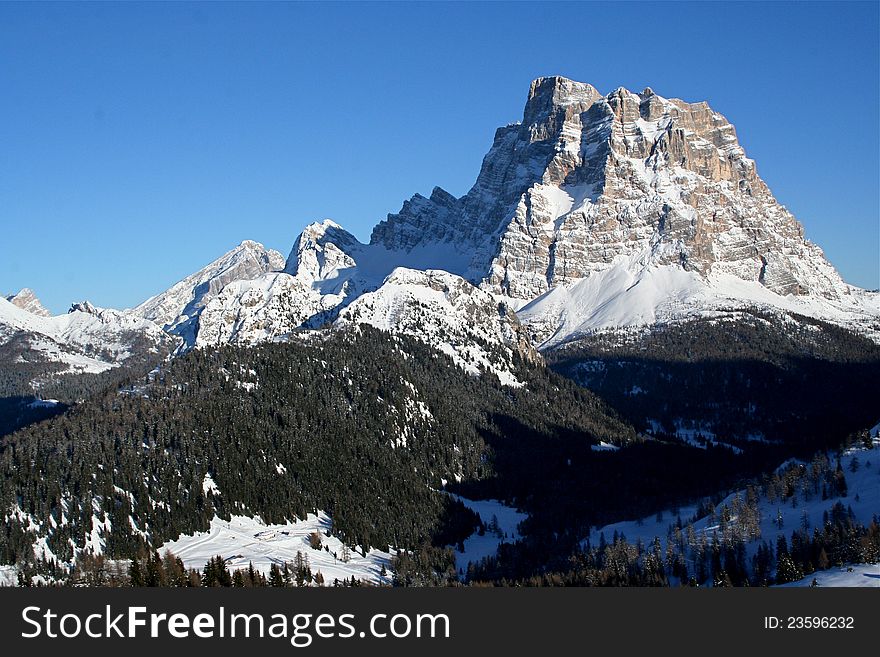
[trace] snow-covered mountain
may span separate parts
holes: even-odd
[[[254,279],[267,272],[280,270],[285,266],[282,254],[247,239],[238,246],[193,274],[180,281],[167,290],[145,301],[134,309],[133,313],[164,327],[167,331],[183,337],[189,344],[193,343],[197,329],[193,324],[202,308],[222,290],[229,282]]]
[[[726,273],[759,283],[780,294],[816,294],[833,299],[848,290],[818,248],[803,239],[803,228],[772,196],[737,141],[733,126],[706,104],[663,99],[648,88],[638,95],[621,88],[603,97],[592,86],[558,77],[539,78],[532,83],[522,122],[499,129],[473,189],[459,200],[436,189],[430,199],[415,197],[373,230],[372,241],[393,249],[409,250],[435,242],[451,242],[469,255],[467,276],[496,292],[520,300],[530,300],[558,285],[565,285],[607,268],[621,257],[644,253],[651,264],[677,264],[687,271]]]
[[[61,373],[98,373],[117,366],[138,351],[172,347],[176,340],[153,323],[125,311],[97,308],[88,302],[74,304],[68,313],[56,316],[42,316],[23,309],[4,299],[0,299],[0,345],[12,349],[18,362],[41,362],[61,365]]]
[[[495,373],[506,383],[517,384],[513,371],[513,351],[530,360],[537,357],[516,316],[491,296],[460,277],[444,271],[405,269],[394,264],[397,258],[380,246],[363,244],[333,221],[327,220],[309,225],[297,239],[285,266],[280,255],[249,241],[163,293],[138,306],[133,312],[164,323],[166,329],[185,338],[189,346],[201,347],[226,343],[253,344],[267,340],[284,339],[299,331],[362,323],[416,337],[445,351],[464,368],[475,373],[482,367]]]
[[[308,226],[295,242],[284,271],[298,281],[277,278],[235,284],[219,309],[226,331],[203,326],[207,344],[243,334],[266,337],[294,329],[329,324],[364,294],[379,294],[397,269],[449,272],[487,293],[487,308],[500,302],[516,311],[535,345],[547,348],[598,330],[651,325],[702,316],[733,315],[746,307],[813,317],[851,328],[877,339],[880,335],[880,295],[847,285],[817,247],[805,239],[802,225],[776,201],[739,144],[732,124],[706,104],[664,98],[647,89],[638,95],[621,88],[604,97],[590,85],[554,76],[533,81],[521,122],[499,128],[473,188],[459,199],[436,187],[428,199],[417,194],[375,228],[367,245],[330,220]],[[399,323],[381,318],[376,323],[394,329]]]
[[[451,353],[467,369],[489,364],[504,379],[510,372],[496,354],[517,352],[531,359],[534,347],[549,348],[596,331],[673,322],[699,316],[734,315],[746,307],[819,318],[880,339],[880,294],[848,286],[816,246],[805,239],[802,226],[773,196],[738,142],[733,125],[706,104],[663,98],[648,88],[637,94],[621,88],[603,96],[593,86],[554,76],[532,82],[521,121],[499,128],[472,190],[459,199],[436,187],[428,198],[417,194],[375,227],[367,245],[330,219],[310,225],[298,236],[288,258],[248,240],[195,273],[128,312],[83,310],[89,329],[43,328],[36,332],[63,344],[106,339],[112,351],[124,351],[112,333],[133,328],[153,334],[155,326],[183,340],[186,348],[230,342],[248,344],[338,324],[363,322],[412,335]],[[42,306],[25,289],[8,305],[36,320]],[[3,320],[7,330],[23,323]],[[72,322],[50,318],[53,326]]]
[[[621,88],[603,97],[590,85],[550,76],[532,82],[522,121],[499,129],[473,189],[459,200],[436,188],[429,199],[417,195],[373,230],[371,243],[408,254],[453,252],[443,268],[463,275],[483,289],[506,298],[518,309],[539,343],[549,339],[557,342],[582,332],[613,326],[647,324],[720,308],[758,304],[828,320],[878,336],[880,297],[846,284],[817,247],[805,239],[802,225],[774,198],[738,142],[733,125],[706,104],[663,98],[647,88],[638,95]]]

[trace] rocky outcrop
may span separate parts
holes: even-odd
[[[190,345],[194,341],[197,328],[194,324],[202,308],[228,284],[234,281],[254,279],[268,272],[281,270],[285,263],[283,255],[254,241],[247,240],[200,270],[182,280],[164,292],[145,301],[133,310],[135,314],[163,326],[168,331],[185,338]]]
[[[6,296],[6,300],[19,308],[37,316],[44,317],[48,317],[52,315],[42,304],[33,291],[29,288],[23,288],[18,293]]]
[[[84,301],[72,303],[67,313],[74,313],[79,312],[96,316],[100,316],[102,309],[99,309],[86,299]]]
[[[373,230],[371,243],[403,252],[435,243],[449,243],[468,255],[467,266],[456,271],[491,292],[525,303],[559,285],[569,284],[606,268],[619,259],[643,253],[653,265],[675,264],[704,276],[720,272],[760,284],[781,295],[818,295],[832,300],[848,293],[848,288],[817,247],[804,239],[803,227],[774,198],[738,142],[733,125],[706,104],[663,98],[649,88],[637,94],[621,88],[603,97],[590,85],[552,76],[533,81],[521,123],[499,128],[474,187],[459,200],[436,188],[429,199],[417,195]]]

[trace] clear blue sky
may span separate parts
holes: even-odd
[[[531,78],[556,74],[591,83],[605,94],[621,85],[637,91],[648,85],[661,95],[708,101],[735,124],[743,144],[777,198],[791,209],[849,282],[872,288],[880,287],[878,186],[878,3],[838,3],[394,4],[0,4],[0,293],[30,285],[55,313],[81,298],[108,307],[133,306],[249,238],[287,253],[300,230],[311,221],[331,217],[365,240],[373,225],[415,192],[426,194],[437,184],[459,196],[469,190],[497,126],[519,120]]]

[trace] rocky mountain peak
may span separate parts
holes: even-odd
[[[251,280],[265,273],[283,269],[285,262],[282,253],[268,249],[256,241],[247,240],[193,274],[180,281],[164,292],[149,299],[133,310],[135,314],[181,335],[185,334],[185,338],[192,341],[194,328],[190,326],[206,303],[215,296],[230,282],[240,280]]]
[[[48,317],[52,315],[41,303],[34,292],[29,288],[22,288],[18,293],[6,296],[6,300],[10,302],[14,305],[32,314],[43,317]]]
[[[333,220],[327,219],[320,222],[314,222],[305,228],[295,242],[283,270],[295,276],[300,268],[299,261],[307,251],[322,250],[329,245],[343,251],[356,248],[360,244],[354,236]]]
[[[90,302],[86,300],[81,302],[76,302],[71,305],[67,313],[81,312],[92,315],[99,315],[99,309]]]
[[[466,276],[471,282],[517,303],[529,301],[557,286],[571,284],[624,259],[655,265],[674,265],[708,278],[712,274],[730,275],[760,285],[777,294],[816,295],[831,299],[847,294],[848,289],[817,247],[805,241],[802,226],[775,200],[740,145],[733,125],[704,102],[691,103],[663,97],[646,87],[639,95],[621,86],[603,97],[593,86],[556,76],[539,78],[531,83],[522,122],[499,128],[473,187],[462,199],[434,192],[429,199],[417,194],[375,228],[370,242],[400,252],[427,250],[440,243],[454,255],[448,270]]]
[[[363,246],[354,236],[332,220],[326,219],[321,222],[315,222],[306,227],[295,242],[287,261],[284,272],[296,277],[303,283],[309,286],[332,279],[331,285],[338,288],[346,281],[345,272],[353,272],[357,265],[354,258]]]
[[[572,113],[585,110],[602,95],[590,84],[578,82],[559,76],[537,78],[531,83],[522,122],[525,127],[546,119],[565,107],[573,107]]]

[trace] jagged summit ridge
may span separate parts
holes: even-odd
[[[569,284],[612,265],[616,260],[643,253],[655,264],[675,264],[704,276],[714,271],[758,283],[779,294],[814,294],[837,299],[848,289],[817,247],[805,240],[802,226],[776,201],[739,144],[733,126],[704,102],[693,103],[661,97],[648,87],[640,95],[620,87],[604,97],[590,85],[549,76],[532,82],[521,123],[499,128],[473,188],[459,200],[436,188],[429,199],[416,195],[374,229],[370,242],[392,250],[408,251],[435,243],[451,244],[469,260],[457,271],[491,292],[526,302],[557,286]]]
[[[180,281],[164,292],[145,301],[134,309],[134,313],[159,325],[191,342],[194,338],[195,329],[192,325],[202,308],[230,282],[255,278],[267,272],[281,270],[285,264],[283,255],[251,240],[245,240],[238,246],[193,274]]]
[[[169,338],[182,349],[233,342],[243,344],[286,338],[298,332],[364,322],[421,339],[448,352],[465,369],[488,369],[513,385],[512,354],[532,359],[534,346],[550,348],[595,331],[672,322],[698,315],[736,314],[750,307],[832,321],[880,340],[880,295],[846,285],[818,247],[805,240],[802,226],[774,197],[739,144],[734,126],[705,102],[692,103],[660,96],[649,87],[636,94],[622,87],[604,95],[588,84],[557,76],[538,78],[530,86],[521,121],[499,128],[471,190],[459,199],[438,186],[426,197],[417,193],[375,227],[366,245],[330,218],[308,225],[296,240],[286,261],[281,254],[249,240],[132,310],[114,311],[77,303],[57,326],[38,326],[40,317],[19,307],[32,301],[23,289],[14,304],[0,298],[2,326],[49,337],[55,345],[106,334],[127,354],[128,339],[116,339],[115,334],[146,336],[151,344]]]

